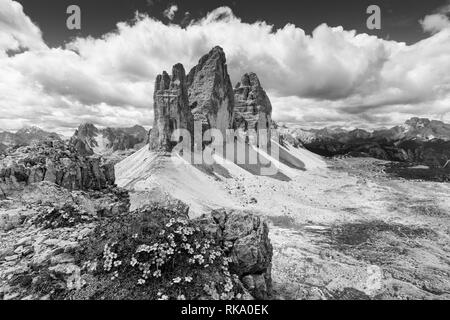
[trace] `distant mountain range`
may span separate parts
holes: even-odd
[[[381,129],[371,132],[361,129],[348,130],[338,127],[331,127],[320,129],[312,129],[292,128],[285,126],[277,127],[283,139],[294,145],[301,145],[308,150],[320,155],[328,157],[339,156],[364,157],[372,157],[385,160],[424,164],[433,167],[443,167],[450,159],[450,124],[439,121],[422,118],[411,118],[402,125],[393,127],[389,129]],[[148,143],[148,132],[144,127],[137,125],[127,128],[106,128],[100,129],[91,123],[82,123],[70,139],[72,143],[81,154],[106,154],[118,151],[136,151]],[[28,127],[14,132],[0,132],[0,154],[4,154],[8,148],[13,147],[30,145],[35,142],[47,140],[61,140],[63,137],[53,132],[48,132],[36,127]]]
[[[339,127],[329,127],[321,129],[310,129],[308,130],[297,128],[288,131],[301,142],[305,144],[311,143],[317,140],[321,141],[326,140],[338,141],[344,143],[358,139],[363,139],[386,140],[390,141],[399,140],[419,139],[423,141],[437,139],[446,140],[450,140],[450,125],[441,121],[431,120],[424,118],[411,118],[402,125],[393,127],[389,129],[381,129],[370,132],[363,129],[346,130]]]
[[[72,142],[81,153],[86,155],[95,153],[102,154],[115,151],[136,150],[144,146],[148,141],[148,131],[143,127],[138,125],[127,128],[109,128],[99,129],[90,123],[85,123],[80,125],[73,135],[70,139]],[[15,132],[0,132],[0,154],[4,154],[8,148],[32,145],[34,143],[41,142],[47,140],[62,140],[63,137],[53,132],[48,132],[36,127],[26,127]]]
[[[34,126],[30,127],[26,127],[17,131],[16,133],[5,131],[0,133],[0,154],[6,152],[6,148],[13,147],[24,146],[29,145],[33,143],[43,141],[48,139],[55,140],[61,140],[61,136],[56,133],[52,132],[48,132]]]
[[[71,139],[72,142],[81,154],[93,154],[91,153],[101,154],[110,153],[115,151],[136,150],[140,149],[148,143],[148,132],[144,127],[137,125],[127,128],[110,128],[98,129],[93,123],[83,123],[77,129]]]
[[[362,129],[348,130],[340,128],[330,128],[306,130],[295,128],[283,128],[286,136],[311,151],[324,156],[332,156],[341,155],[367,157],[372,157],[385,160],[420,163],[435,167],[442,167],[450,158],[450,124],[439,121],[422,118],[411,118],[402,125],[370,132]]]

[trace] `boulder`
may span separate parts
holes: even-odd
[[[245,211],[219,209],[221,210],[213,210],[210,216],[205,215],[199,218],[206,230],[214,236],[218,242],[222,244],[227,251],[232,262],[230,264],[230,271],[238,275],[245,288],[257,299],[266,299],[270,296],[272,287],[271,272],[273,249],[268,236],[269,229],[266,222],[256,215]]]

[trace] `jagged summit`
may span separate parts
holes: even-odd
[[[185,76],[184,69],[181,64],[176,64],[173,68],[171,77],[166,71],[156,77],[154,92],[154,124],[150,139],[150,150],[159,150],[170,151],[174,144],[170,137],[176,128],[187,128],[192,134],[193,121],[201,121],[203,132],[212,128],[220,130],[225,138],[226,129],[243,129],[246,133],[254,129],[255,133],[262,129],[267,130],[266,141],[270,146],[272,119],[272,105],[256,74],[252,72],[243,75],[241,80],[233,90],[227,69],[225,53],[221,47],[216,46],[200,59],[197,65]],[[255,144],[259,146],[260,142],[256,137],[252,137]]]
[[[234,95],[230,77],[228,73],[225,53],[221,47],[216,46],[207,54],[202,57],[194,68],[192,68],[187,77],[189,104],[196,120],[201,120],[205,129],[216,128],[225,133],[226,129],[232,128],[233,124],[234,102]]]
[[[167,72],[163,70],[162,74],[157,76],[155,83],[154,96],[154,122],[149,141],[151,150],[170,151],[174,144],[171,140],[172,134],[177,128],[186,129],[192,132],[193,120],[190,108],[189,107],[186,83],[186,77],[184,68],[182,64],[175,64],[172,69],[172,76],[169,76]]]
[[[259,130],[263,129],[267,130],[266,140],[270,143],[272,121],[271,117],[272,111],[272,106],[270,100],[261,85],[259,78],[254,72],[243,74],[240,82],[238,82],[234,89],[235,103],[235,127],[243,129],[245,131],[250,130],[254,130],[254,132],[259,132]],[[257,142],[258,146],[260,144],[258,140]]]
[[[194,121],[201,121],[203,132],[212,128],[219,129],[225,136],[225,130],[233,127],[234,107],[234,95],[227,69],[225,53],[221,47],[216,46],[199,60],[198,64],[186,76],[184,66],[179,63],[173,66],[171,77],[166,71],[156,77],[154,92],[154,123],[150,138],[150,150],[171,151],[175,143],[171,140],[173,132],[177,129],[187,129],[193,138],[193,131]]]
[[[99,130],[98,129],[93,123],[87,122],[82,122],[76,130],[76,132],[80,135],[89,136],[91,137],[97,134]]]
[[[114,151],[123,151],[131,149],[139,149],[147,143],[147,138],[148,134],[144,127],[138,125],[128,128],[113,128],[109,127],[101,129],[97,128],[93,123],[85,122],[78,127],[70,140],[81,155],[90,155],[95,153],[100,154],[110,153]]]

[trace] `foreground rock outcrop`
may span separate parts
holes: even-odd
[[[258,218],[248,213],[218,211],[199,219],[189,220],[187,206],[176,200],[164,201],[129,212],[129,198],[127,192],[116,188],[108,188],[95,192],[71,191],[47,182],[27,186],[27,194],[18,202],[0,202],[0,218],[13,211],[18,215],[17,219],[8,221],[8,229],[0,229],[2,240],[0,244],[0,299],[112,299],[116,300],[135,299],[155,300],[180,299],[265,299],[270,297],[271,283],[270,273],[272,250],[267,232],[267,225]]]
[[[91,189],[98,190],[114,184],[114,167],[112,163],[104,162],[104,159],[99,156],[83,156],[79,154],[73,146],[69,143],[61,141],[48,141],[31,146],[21,147],[15,150],[0,162],[0,195],[7,196],[22,191],[25,186],[42,181],[47,181],[61,186],[69,190],[87,190]]]
[[[273,249],[268,236],[269,229],[265,221],[251,213],[232,210],[221,209],[212,211],[211,215],[200,218],[206,228],[225,249],[225,252],[231,257],[230,269],[238,275],[244,286],[256,299],[266,299],[270,296],[272,288],[271,270]]]
[[[221,47],[216,46],[207,54],[202,57],[194,68],[192,68],[187,77],[187,82],[189,99],[189,103],[195,120],[202,122],[203,131],[211,128],[215,128],[221,131],[224,136],[227,129],[232,128],[234,111],[234,97],[233,90],[227,69],[225,53]]]
[[[268,147],[270,144],[272,121],[271,117],[272,113],[272,105],[265,91],[262,87],[256,73],[249,73],[243,75],[240,82],[236,86],[234,89],[235,103],[235,127],[243,130],[247,132],[250,130],[254,131],[248,137],[253,140],[255,144],[260,145],[259,137],[261,130],[266,130],[265,137]]]
[[[46,181],[27,186],[19,197],[0,201],[0,236],[2,240],[0,244],[0,298],[5,300],[18,299],[30,300],[63,298],[69,291],[82,288],[81,277],[84,265],[77,263],[77,254],[82,248],[84,242],[91,235],[99,221],[128,210],[129,204],[127,192],[114,187],[109,187],[96,191],[71,191]]]
[[[173,66],[171,77],[165,71],[160,75],[158,75],[155,82],[154,97],[154,123],[150,135],[150,150],[171,151],[174,145],[176,145],[177,141],[172,141],[172,134],[177,129],[187,129],[192,135],[193,129],[193,119],[188,101],[186,76],[184,68],[180,63]]]

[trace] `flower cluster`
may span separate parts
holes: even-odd
[[[118,243],[106,244],[103,251],[104,263],[104,270],[112,273],[111,279],[116,279],[122,273],[132,274],[134,277],[126,277],[147,290],[158,289],[157,299],[162,300],[174,299],[183,300],[192,296],[195,290],[195,296],[204,295],[203,287],[197,285],[205,280],[202,275],[211,271],[214,272],[214,277],[218,277],[216,283],[209,288],[206,293],[210,292],[218,299],[234,299],[235,283],[229,271],[228,266],[230,259],[226,257],[221,246],[208,236],[198,225],[187,218],[181,217],[165,217],[161,224],[156,224],[142,232],[124,235]]]
[[[110,245],[107,242],[104,247],[103,253],[104,261],[105,259],[103,266],[105,271],[110,271],[114,268],[112,267],[117,267],[121,265],[123,261],[118,260],[114,260],[118,258],[118,254],[112,251],[112,247],[116,244],[114,243]]]
[[[92,221],[93,217],[89,215],[87,211],[83,210],[82,208],[75,205],[69,204],[65,204],[60,207],[55,207],[50,203],[44,206],[39,210],[38,214],[31,219],[31,223],[32,223],[40,227],[53,229],[57,228],[72,227],[80,223],[86,223]]]

